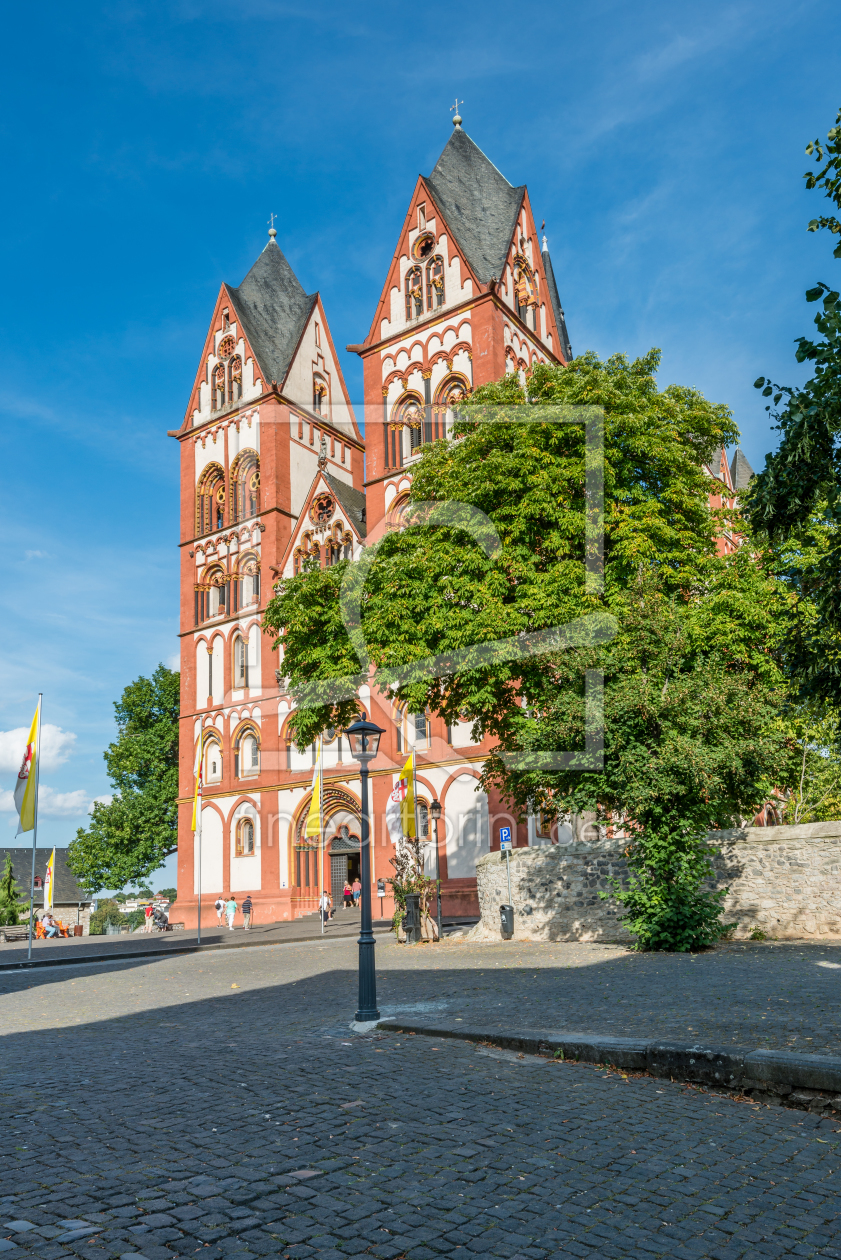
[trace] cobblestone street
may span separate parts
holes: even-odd
[[[377,1256],[622,1257],[841,1256],[838,1225],[841,1136],[835,1124],[804,1113],[753,1105],[660,1080],[425,1037],[349,1033],[356,997],[355,944],[340,940],[0,975],[3,1143],[0,1209],[2,1260],[182,1256]],[[637,1033],[838,1053],[838,946],[733,946],[702,957],[635,956],[609,946],[447,945],[409,950],[381,940],[376,948],[382,1014],[445,1013],[451,1018],[622,1034]]]

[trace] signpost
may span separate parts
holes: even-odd
[[[513,932],[513,907],[511,903],[510,858],[510,853],[513,846],[512,832],[511,827],[500,827],[500,850],[505,853],[507,870],[508,892],[508,906],[500,908],[502,923],[503,937],[509,939]]]
[[[377,894],[380,900],[381,906],[381,919],[383,916],[383,901],[386,891],[385,879],[381,878],[377,882]]]

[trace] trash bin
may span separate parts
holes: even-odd
[[[499,908],[500,910],[500,926],[502,939],[508,940],[513,938],[514,930],[514,909],[513,905],[501,904]]]
[[[406,936],[406,942],[410,944],[421,942],[421,927],[420,898],[419,894],[407,894],[405,915],[403,921],[403,926]]]
[[[79,937],[83,936],[84,928],[82,924],[76,924],[73,928],[73,933],[74,937]]]

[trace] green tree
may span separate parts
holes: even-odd
[[[15,926],[19,923],[22,907],[20,903],[22,894],[15,880],[11,855],[7,853],[4,871],[0,879],[0,926]]]
[[[594,810],[605,825],[618,813],[630,820],[628,921],[643,946],[695,949],[720,934],[720,897],[704,885],[711,873],[705,831],[751,811],[789,769],[790,751],[778,711],[784,688],[779,662],[780,628],[790,611],[787,593],[758,555],[718,556],[716,542],[725,521],[709,507],[710,479],[703,466],[738,435],[728,410],[679,385],[659,390],[655,377],[660,355],[654,351],[638,361],[584,355],[565,368],[539,367],[528,381],[528,397],[513,376],[477,391],[457,420],[454,439],[425,448],[413,471],[412,502],[455,501],[479,508],[493,524],[499,544],[484,549],[457,527],[416,524],[385,538],[367,575],[361,601],[361,635],[382,687],[392,685],[409,710],[471,720],[475,738],[491,736],[497,748],[483,766],[483,786],[497,788],[522,811],[539,807],[550,815]],[[306,701],[314,680],[351,677],[361,667],[356,644],[345,626],[340,595],[347,565],[306,573],[281,585],[265,617],[284,649],[284,672]],[[583,426],[557,423],[551,408],[588,405],[603,408],[605,436],[604,592],[588,589],[584,574],[586,488]],[[578,647],[530,656],[487,651],[487,646],[577,622],[593,616],[597,633]],[[585,752],[585,674],[590,669],[605,673],[605,763],[597,768]],[[326,727],[346,723],[357,705],[349,698],[302,705],[293,721],[301,746]],[[551,750],[582,750],[568,766],[558,765]],[[405,667],[437,657],[434,677]]]
[[[177,895],[177,889],[173,887],[168,888],[159,889],[157,894],[172,902],[176,901]]]
[[[101,935],[106,934],[106,926],[111,925],[129,924],[131,919],[120,911],[119,903],[114,899],[100,900],[96,911],[91,914],[89,930],[90,935]]]
[[[800,388],[776,385],[762,376],[755,383],[770,400],[768,409],[781,436],[777,451],[767,456],[765,469],[754,479],[746,503],[755,533],[768,535],[774,545],[786,548],[796,574],[798,595],[806,601],[789,647],[789,666],[805,700],[841,705],[841,536],[838,529],[841,518],[841,304],[838,289],[821,282],[806,292],[807,301],[821,303],[814,321],[819,336],[813,340],[802,336],[797,339],[796,361],[814,365],[814,375]],[[804,174],[808,189],[819,189],[841,211],[841,110],[825,144],[816,139],[806,147],[820,168]],[[807,229],[841,236],[841,221],[831,214],[811,220]],[[834,257],[841,260],[841,240],[834,249]]]
[[[68,851],[67,864],[86,889],[92,892],[139,883],[162,866],[166,857],[177,849],[177,833],[179,674],[160,664],[150,678],[139,677],[125,689],[115,708],[119,736],[103,754],[115,795],[110,804],[95,803],[89,829],[80,828]]]
[[[481,733],[503,738],[515,717],[521,693],[537,694],[543,672],[541,656],[464,669],[430,680],[399,681],[401,667],[416,661],[559,626],[605,609],[605,600],[587,591],[583,564],[586,509],[585,440],[583,425],[557,423],[557,409],[599,405],[605,413],[605,598],[629,585],[641,565],[656,567],[669,590],[689,590],[714,560],[720,524],[708,507],[709,479],[702,467],[721,446],[736,440],[737,429],[727,408],[707,402],[697,391],[674,385],[657,389],[658,350],[632,362],[617,354],[604,363],[591,353],[574,360],[567,369],[539,366],[529,380],[528,399],[515,376],[477,390],[455,425],[455,440],[427,446],[413,470],[413,502],[456,502],[474,505],[492,521],[500,542],[491,555],[454,527],[411,527],[384,539],[368,576],[362,600],[362,638],[384,684],[399,680],[398,696],[416,712],[430,707],[452,722],[465,714]],[[280,585],[267,609],[265,624],[283,648],[283,670],[293,688],[358,675],[360,659],[344,624],[339,594],[348,562],[324,570],[312,569]],[[290,728],[301,747],[322,730],[347,724],[357,709],[353,698],[303,706],[293,715]]]

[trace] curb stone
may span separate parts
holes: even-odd
[[[841,1057],[803,1054],[774,1050],[743,1050],[560,1031],[532,1030],[503,1031],[474,1027],[452,1021],[442,1021],[432,1024],[392,1017],[380,1020],[377,1026],[381,1030],[483,1043],[528,1054],[568,1059],[646,1073],[654,1077],[696,1083],[754,1098],[759,1101],[817,1113],[836,1113],[841,1125]]]

